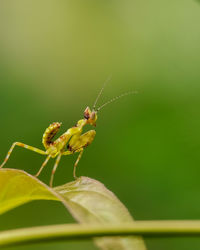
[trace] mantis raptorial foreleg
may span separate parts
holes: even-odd
[[[41,154],[46,155],[44,154],[48,154],[46,152],[35,147],[30,146],[20,142],[14,142],[11,147],[7,154],[7,155],[3,162],[0,166],[1,169],[5,164],[9,158],[15,146],[19,146],[35,152]]]
[[[62,155],[67,155],[75,153],[80,152],[78,157],[74,165],[73,174],[73,175],[76,180],[76,168],[81,158],[83,153],[83,149],[89,145],[90,144],[91,144],[94,139],[95,135],[96,135],[96,131],[95,130],[91,130],[81,135],[74,135],[71,139],[68,146],[68,150],[62,153]]]

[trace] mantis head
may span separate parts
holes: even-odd
[[[92,110],[88,107],[87,107],[84,112],[84,117],[87,121],[87,123],[93,126],[96,126],[97,115],[97,111],[94,110],[90,111]]]
[[[131,94],[135,94],[138,92],[136,91],[132,91],[124,93],[111,99],[103,104],[97,108],[96,107],[97,102],[102,93],[103,90],[109,80],[110,80],[111,76],[110,75],[104,83],[103,86],[98,94],[98,95],[94,103],[92,111],[91,110],[89,107],[86,108],[84,112],[84,117],[87,121],[87,124],[89,124],[93,126],[96,126],[97,114],[98,111],[107,105],[120,98]]]

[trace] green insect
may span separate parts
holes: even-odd
[[[35,176],[38,177],[50,158],[54,158],[57,157],[55,164],[53,168],[50,180],[50,186],[53,187],[53,182],[54,176],[62,155],[70,155],[75,153],[79,153],[73,169],[73,175],[75,179],[77,178],[76,173],[76,168],[85,148],[92,143],[96,134],[96,130],[90,130],[82,135],[83,127],[88,124],[92,126],[96,127],[97,116],[97,112],[105,106],[110,103],[124,96],[131,94],[138,93],[135,91],[127,92],[110,100],[102,105],[96,109],[96,104],[105,86],[109,79],[109,77],[104,84],[97,97],[93,106],[92,111],[88,106],[84,112],[84,117],[78,121],[74,127],[70,128],[57,139],[56,141],[51,141],[58,131],[62,123],[56,122],[52,123],[45,131],[43,135],[42,142],[46,151],[25,144],[20,142],[14,142],[11,147],[7,154],[6,158],[0,166],[1,169],[5,164],[9,158],[15,146],[19,146],[35,152],[43,155],[47,155],[47,156],[41,167]]]

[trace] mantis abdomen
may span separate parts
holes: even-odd
[[[43,135],[42,142],[45,148],[48,149],[53,142],[52,141],[53,138],[56,134],[60,128],[61,124],[62,123],[56,122],[55,122],[51,124],[50,125],[45,131]]]

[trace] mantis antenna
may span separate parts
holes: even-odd
[[[118,100],[118,99],[131,94],[136,94],[139,92],[135,91],[129,91],[131,92],[126,92],[122,94],[111,99],[99,107],[98,107],[96,111],[98,111],[107,105],[117,100]]]
[[[106,85],[110,80],[112,76],[112,74],[110,75],[109,76],[104,83],[95,101],[93,106],[93,110],[97,109],[96,108],[96,105],[98,100],[102,93]]]

